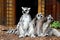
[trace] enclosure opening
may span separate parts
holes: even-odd
[[[31,9],[29,13],[30,14],[32,18],[34,18],[38,11],[37,7],[38,9],[38,1],[36,0],[16,0],[16,25],[18,23],[20,18],[22,14],[22,8],[21,10],[22,5],[24,7],[30,7]]]

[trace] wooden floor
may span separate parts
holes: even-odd
[[[20,38],[16,35],[14,34],[7,34],[6,31],[1,31],[2,30],[7,29],[3,27],[2,29],[0,25],[0,39],[1,40],[60,40],[60,37],[50,36],[52,37],[38,37],[32,38],[28,37]]]

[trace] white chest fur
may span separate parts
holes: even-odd
[[[31,19],[30,15],[25,15],[25,14],[22,16],[23,26],[24,29],[28,28],[29,23],[31,20]]]
[[[43,32],[47,29],[48,25],[49,24],[44,23],[43,26]]]

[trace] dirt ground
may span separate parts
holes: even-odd
[[[51,37],[46,36],[48,37],[38,37],[32,38],[28,37],[20,38],[16,35],[14,34],[8,34],[4,31],[1,31],[2,30],[7,29],[3,27],[2,29],[0,25],[0,28],[0,40],[60,40],[60,37],[50,36]]]
[[[52,37],[38,37],[32,38],[28,37],[20,38],[16,35],[14,34],[6,34],[6,32],[2,31],[0,31],[0,40],[60,40],[60,37],[50,36]]]

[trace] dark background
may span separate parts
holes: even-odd
[[[16,0],[16,24],[17,24],[22,14],[22,8],[21,10],[22,5],[24,7],[31,7],[30,14],[33,19],[37,13],[38,9],[37,11],[38,5],[38,1],[36,0]]]
[[[60,2],[60,0],[56,0],[59,2]]]

